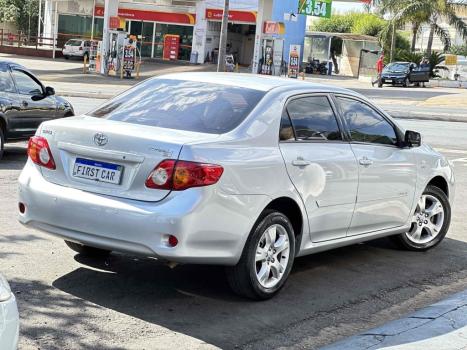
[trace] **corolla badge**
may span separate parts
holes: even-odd
[[[94,143],[99,146],[103,146],[107,144],[108,142],[108,138],[105,134],[101,133],[96,133],[94,136]]]

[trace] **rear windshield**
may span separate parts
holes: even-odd
[[[155,78],[145,81],[111,100],[89,114],[90,116],[112,120],[158,127],[205,133],[218,134],[229,132],[240,124],[258,103],[265,93],[257,90],[207,83],[180,80],[162,79]]]
[[[66,45],[73,46],[81,46],[82,42],[81,40],[70,40],[66,42]]]

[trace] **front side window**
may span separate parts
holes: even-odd
[[[170,79],[156,79],[147,80],[111,100],[89,114],[90,116],[136,124],[196,132],[218,134],[229,132],[238,126],[250,113],[264,95],[264,91],[210,83]]]
[[[31,95],[38,95],[42,94],[42,86],[35,80],[29,75],[22,71],[16,70],[12,70],[12,74],[16,84],[17,89],[20,94]]]
[[[336,117],[327,97],[325,96],[311,96],[296,99],[291,101],[287,106],[287,110],[293,125],[295,132],[296,140],[342,140],[341,134]]]
[[[0,67],[0,92],[16,92],[16,90],[12,79],[10,75],[9,70],[7,67]]]
[[[397,145],[398,142],[396,133],[393,126],[380,114],[372,108],[360,101],[342,97],[337,97],[341,107],[343,116],[350,132],[352,141],[368,143],[372,143],[388,145]]]

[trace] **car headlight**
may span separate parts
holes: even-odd
[[[12,294],[10,286],[6,279],[1,275],[0,276],[0,302],[6,301],[11,298]]]

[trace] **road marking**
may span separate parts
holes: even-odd
[[[467,150],[448,149],[440,148],[435,148],[438,152],[447,153],[463,154],[467,154]]]

